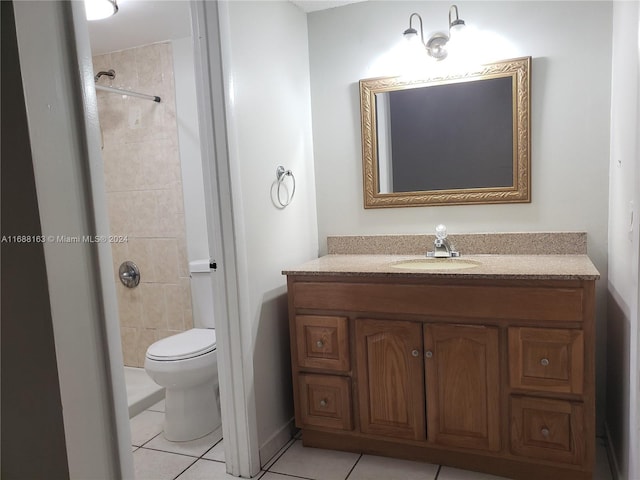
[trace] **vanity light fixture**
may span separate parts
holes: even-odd
[[[414,16],[418,18],[420,27],[420,40],[426,49],[429,55],[438,60],[443,60],[448,54],[446,46],[454,36],[459,35],[460,31],[465,28],[465,21],[459,18],[458,8],[456,5],[452,5],[449,10],[449,31],[448,35],[439,32],[432,35],[427,42],[424,41],[423,24],[421,16],[417,13],[410,14],[410,24],[408,29],[403,32],[406,39],[412,42],[418,40],[418,31],[412,25]]]
[[[104,19],[114,15],[118,12],[117,0],[84,0],[86,15],[87,20],[91,21]]]

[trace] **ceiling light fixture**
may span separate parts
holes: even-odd
[[[87,20],[92,21],[107,18],[118,12],[118,6],[116,0],[84,0],[86,15]]]
[[[448,54],[446,46],[454,36],[458,35],[465,26],[465,21],[459,18],[458,8],[456,5],[452,5],[449,10],[449,30],[448,35],[443,33],[435,33],[426,42],[424,41],[423,24],[421,16],[417,13],[410,14],[410,24],[408,29],[403,32],[406,39],[412,42],[418,40],[418,31],[412,25],[413,18],[418,17],[420,28],[420,41],[427,50],[428,54],[437,60],[443,60]]]

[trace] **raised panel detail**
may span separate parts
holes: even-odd
[[[584,414],[582,404],[568,401],[522,397],[512,397],[511,402],[512,419],[511,424],[511,447],[514,454],[554,461],[577,464],[582,463],[584,458],[585,442],[582,427]]]
[[[352,431],[351,384],[350,378],[328,375],[300,374],[299,380],[302,426],[315,426]]]
[[[531,328],[524,328],[512,327],[509,331],[509,361],[510,381],[512,388],[568,393],[583,393],[584,373],[584,333],[580,330]]]
[[[482,327],[451,325],[424,325],[428,416],[428,441],[439,444],[495,451],[500,450],[500,418],[498,329],[493,327]]]
[[[298,364],[302,367],[334,370],[344,372],[350,369],[348,329],[347,317],[298,315],[296,319],[296,330],[298,350]]]
[[[422,360],[422,345],[421,324],[413,322],[360,319],[356,321],[356,347],[360,417],[360,425],[362,432],[387,436],[420,440],[425,438],[424,399],[424,380]]]

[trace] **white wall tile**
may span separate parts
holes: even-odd
[[[117,288],[121,323],[125,364],[142,367],[146,349],[151,341],[193,326],[186,249],[184,212],[175,110],[172,47],[168,41],[94,57],[94,71],[116,69],[116,79],[102,78],[101,84],[162,96],[161,104],[132,97],[99,92],[98,99],[100,121],[104,143],[103,156],[111,233],[129,236],[127,247],[114,247],[114,271],[124,259],[135,261],[140,269],[142,286],[132,290]],[[183,300],[189,294],[188,303]]]

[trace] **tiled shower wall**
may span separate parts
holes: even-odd
[[[193,327],[185,228],[184,210],[176,117],[172,49],[169,42],[154,44],[93,57],[94,72],[113,70],[117,73],[114,81],[103,75],[98,84],[161,96],[162,103],[104,92],[98,92],[98,107],[103,143],[103,156],[111,234],[125,236],[127,241],[112,244],[124,360],[125,365],[143,367],[146,349],[152,342]],[[126,288],[117,278],[118,266],[127,259],[136,263],[141,273],[141,285],[132,289]]]

